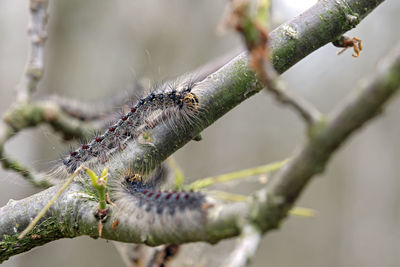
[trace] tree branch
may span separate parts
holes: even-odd
[[[244,40],[250,55],[249,65],[255,72],[259,80],[265,85],[265,89],[273,94],[277,100],[292,107],[310,126],[319,120],[322,115],[313,105],[298,95],[286,89],[279,77],[270,60],[270,55],[268,47],[269,40],[268,35],[268,28],[271,9],[269,0],[262,0],[254,2],[240,0],[238,1],[232,1],[232,11],[229,20],[234,28],[240,33]]]
[[[302,190],[313,175],[321,172],[332,154],[348,136],[379,112],[385,103],[400,86],[400,52],[398,48],[374,80],[349,99],[324,120],[320,120],[311,130],[309,140],[292,159],[265,188],[256,193],[253,201],[223,204],[207,195],[207,201],[216,204],[208,209],[205,222],[196,226],[172,224],[165,225],[151,224],[123,213],[117,213],[115,208],[111,206],[108,220],[103,225],[103,238],[126,242],[143,243],[150,245],[203,241],[214,243],[222,239],[238,235],[241,221],[248,219],[264,232],[277,227]],[[97,237],[97,220],[94,216],[98,203],[87,189],[79,184],[72,184],[29,235],[18,241],[17,236],[57,190],[59,186],[51,188],[19,201],[11,201],[4,207],[0,209],[0,235],[3,239],[0,243],[0,259],[4,260],[14,255],[59,238],[86,235]],[[121,152],[126,161],[119,164],[132,166],[132,154],[139,163],[149,157],[157,164],[188,142],[201,131],[238,104],[262,89],[261,84],[247,66],[247,54],[243,53],[195,86],[192,91],[200,93],[200,101],[205,112],[201,113],[196,123],[184,131],[174,131],[165,124],[158,124],[151,132],[152,146],[144,146],[136,143]],[[281,73],[311,52],[340,35],[357,23],[382,1],[327,1],[322,0],[304,14],[281,26],[270,35],[274,66]],[[119,169],[111,163],[110,174]],[[119,222],[118,227],[114,229],[112,224],[117,218]],[[356,13],[358,20],[351,19]]]
[[[279,79],[278,75],[270,62],[266,61],[259,69],[258,76],[264,84],[267,91],[271,92],[275,96],[278,101],[291,107],[300,115],[309,126],[311,126],[316,123],[321,119],[322,115],[318,109],[313,105],[304,99],[293,92],[287,89],[283,82]]]
[[[60,110],[60,108],[55,104],[48,101],[42,101],[44,102],[32,103],[27,102],[23,103],[19,103],[9,109],[4,115],[3,120],[0,124],[0,160],[3,168],[6,169],[15,171],[35,186],[45,188],[52,185],[46,174],[38,173],[34,170],[20,163],[6,154],[4,147],[5,143],[13,136],[22,130],[30,127],[34,127],[39,125],[45,123],[52,127],[56,131],[62,133],[64,139],[71,139],[72,137],[83,138],[99,129],[97,126],[89,123],[84,123],[81,121],[70,117]]]
[[[47,8],[48,4],[47,0],[30,0],[30,19],[28,28],[28,32],[31,40],[28,59],[25,70],[25,72],[20,84],[17,89],[17,102],[27,102],[29,99],[32,92],[36,90],[37,84],[40,80],[43,74],[44,68],[44,47],[47,36],[46,28],[47,22]]]
[[[228,259],[223,266],[232,267],[243,267],[248,265],[248,264],[254,256],[261,240],[262,234],[260,230],[257,226],[251,224],[247,224],[242,227],[241,234],[236,247],[230,255]]]
[[[30,103],[30,96],[37,88],[37,86],[43,75],[44,69],[44,49],[47,36],[46,30],[47,26],[48,16],[47,12],[48,4],[48,0],[31,0],[29,5],[30,15],[28,29],[28,33],[30,40],[29,53],[24,73],[17,88],[17,96],[16,103],[10,107],[2,119],[5,121],[0,124],[0,160],[4,169],[13,170],[37,187],[48,187],[52,185],[46,178],[45,174],[39,173],[25,166],[5,153],[4,146],[7,140],[23,129],[35,126],[42,123],[47,123],[55,130],[63,133],[65,139],[70,139],[73,137],[83,137],[92,132],[94,128],[89,127],[71,118],[65,113],[61,111],[59,106],[49,102],[44,102],[33,104]]]
[[[308,141],[302,146],[298,150],[289,163],[279,170],[277,174],[265,190],[259,191],[255,197],[258,201],[255,201],[254,214],[258,214],[253,219],[260,225],[264,231],[277,227],[309,181],[314,175],[323,172],[326,165],[332,155],[345,140],[365,123],[380,113],[384,105],[400,88],[400,44],[398,44],[394,50],[380,64],[376,74],[369,83],[356,90],[330,113],[326,118],[322,120],[310,130]]]

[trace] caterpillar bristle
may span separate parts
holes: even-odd
[[[115,110],[106,118],[115,118],[111,123],[102,122],[103,131],[96,131],[91,138],[81,140],[80,144],[75,149],[71,148],[61,161],[61,166],[54,171],[58,176],[67,177],[82,165],[100,174],[106,166],[109,171],[107,189],[110,194],[111,199],[116,205],[119,212],[131,215],[127,218],[132,225],[141,223],[144,227],[152,223],[163,225],[167,224],[174,225],[166,235],[175,235],[188,225],[195,226],[205,222],[206,218],[207,207],[212,206],[212,201],[208,199],[206,195],[200,192],[169,191],[172,178],[171,171],[165,163],[159,163],[159,152],[156,147],[151,133],[154,128],[162,124],[171,129],[172,133],[189,132],[200,125],[200,117],[204,111],[202,107],[202,91],[195,87],[199,81],[193,76],[187,76],[175,81],[161,84],[138,96],[135,96],[133,101],[125,101],[125,105],[116,112]],[[76,181],[91,185],[89,180],[85,173],[81,173],[76,177]],[[143,157],[143,150],[147,151]],[[201,233],[194,233],[194,236]]]
[[[80,147],[70,152],[63,160],[67,173],[72,173],[83,163],[93,164],[97,161],[103,163],[107,161],[110,155],[126,148],[128,142],[137,142],[139,137],[149,129],[151,129],[160,123],[166,123],[174,131],[181,129],[186,129],[195,118],[194,114],[199,110],[199,98],[191,91],[195,83],[191,81],[189,84],[183,84],[176,82],[164,84],[156,89],[152,90],[148,93],[137,100],[135,104],[130,105],[127,111],[117,113],[117,120],[107,128],[103,134],[97,134],[88,140],[82,140]],[[155,166],[150,160],[149,164],[144,164],[142,170],[146,173]],[[142,144],[152,144],[147,141]]]
[[[114,180],[111,189],[113,202],[117,205],[119,212],[126,214],[131,214],[134,218],[153,223],[166,223],[169,221],[177,223],[177,225],[197,224],[204,223],[206,210],[204,208],[204,204],[209,204],[205,195],[200,192],[196,192],[170,191],[163,188],[170,180],[171,172],[165,163],[158,167],[146,178],[134,171],[130,170],[120,174],[120,178]],[[195,218],[189,221],[184,218]],[[153,218],[150,220],[143,220],[146,218]],[[191,216],[187,215],[191,212]],[[178,231],[179,227],[175,229]]]

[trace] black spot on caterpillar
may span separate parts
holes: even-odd
[[[177,127],[185,128],[185,123],[193,121],[199,106],[199,98],[192,90],[195,82],[187,82],[183,84],[166,84],[160,87],[141,98],[137,100],[135,104],[130,106],[130,111],[122,115],[118,121],[110,126],[103,134],[94,136],[88,143],[82,143],[80,148],[70,151],[69,155],[62,160],[64,166],[67,173],[72,174],[81,164],[85,163],[90,167],[99,163],[103,164],[109,160],[109,158],[120,151],[125,149],[130,141],[138,142],[138,136],[145,131],[152,128],[160,122],[168,123],[172,121],[180,121],[180,126],[170,124],[172,128]],[[146,166],[143,166],[143,170],[147,170]],[[175,119],[179,116],[179,120]]]

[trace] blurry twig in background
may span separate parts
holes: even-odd
[[[144,86],[144,81],[136,81],[128,89],[117,92],[113,92],[113,94],[108,96],[103,101],[84,101],[63,97],[57,95],[45,97],[44,100],[59,106],[60,110],[70,117],[83,121],[91,122],[95,124],[104,125],[111,120],[115,119],[115,113],[119,111],[123,106],[128,104],[127,101],[134,101],[145,91],[149,89]]]
[[[253,219],[264,229],[270,229],[277,228],[280,223],[308,183],[313,176],[323,172],[327,163],[336,150],[341,146],[348,137],[362,126],[369,120],[380,114],[384,105],[400,88],[400,42],[384,59],[378,66],[376,74],[369,82],[356,90],[342,102],[338,104],[334,110],[328,114],[326,121],[322,121],[313,127],[310,131],[310,136],[306,143],[299,147],[294,155],[285,167],[278,171],[267,186],[267,188],[256,193],[255,198],[259,200],[255,202],[254,209],[254,213],[261,212]],[[259,208],[265,205],[268,207],[264,210]]]
[[[99,126],[94,123],[84,123],[63,111],[62,105],[58,105],[53,101],[45,101],[34,103],[30,103],[30,95],[37,90],[37,86],[42,77],[44,69],[44,56],[45,52],[44,48],[47,35],[46,31],[48,18],[47,9],[49,3],[45,0],[31,0],[29,5],[30,17],[28,28],[30,39],[29,53],[24,73],[17,90],[16,102],[12,104],[3,116],[3,121],[0,125],[0,160],[4,169],[12,170],[18,173],[33,185],[39,187],[48,187],[52,185],[44,173],[38,173],[34,170],[22,164],[17,160],[10,157],[4,150],[5,143],[13,136],[24,129],[37,126],[40,124],[46,123],[56,131],[62,133],[64,139],[68,140],[72,138],[83,138],[98,129]]]
[[[47,187],[51,185],[51,181],[46,181],[46,175],[38,173],[30,168],[25,166],[9,156],[8,156],[4,150],[5,143],[13,136],[24,129],[35,127],[43,123],[47,124],[57,132],[62,133],[64,139],[68,140],[74,137],[83,138],[97,129],[97,128],[89,123],[84,123],[76,119],[68,117],[65,113],[61,112],[57,105],[50,102],[45,102],[31,103],[27,102],[22,104],[18,104],[10,107],[3,116],[3,121],[0,125],[0,160],[2,163],[3,168],[15,171],[34,185],[38,187]]]
[[[268,32],[268,28],[270,17],[270,0],[257,0],[255,6],[251,5],[251,1],[247,0],[232,0],[232,12],[228,18],[228,24],[235,28],[243,37],[250,54],[250,65],[257,74],[257,76],[263,83],[268,91],[274,94],[277,100],[294,108],[309,125],[313,124],[321,118],[321,114],[312,104],[308,103],[305,99],[286,89],[283,83],[280,79],[270,60],[271,56],[268,47],[269,41]]]
[[[29,54],[24,73],[19,85],[17,87],[16,106],[22,107],[29,102],[31,93],[36,90],[38,82],[39,82],[43,74],[44,66],[44,47],[47,36],[46,27],[47,29],[47,12],[48,2],[45,0],[30,0],[30,16],[28,28],[30,39]],[[11,136],[15,134],[15,129],[7,123],[7,119],[5,119],[6,123],[0,124],[0,158],[3,168],[15,171],[34,185],[38,187],[47,187],[52,184],[45,180],[45,175],[39,174],[7,155],[4,150],[5,143]],[[10,117],[10,121],[14,122],[14,118]],[[31,118],[36,114],[32,114]]]
[[[169,244],[170,245],[165,245],[157,248],[153,250],[153,253],[152,258],[147,264],[148,267],[160,267],[169,266],[170,261],[178,254],[180,247],[179,245]]]
[[[274,94],[277,100],[294,108],[308,124],[309,128],[321,119],[322,115],[314,106],[301,97],[289,90],[285,88],[270,60],[271,56],[268,47],[268,29],[270,24],[271,12],[271,4],[270,0],[260,0],[256,1],[240,0],[232,0],[232,12],[228,18],[231,25],[241,34],[245,41],[246,46],[250,53],[249,65],[256,72],[257,76],[265,86],[265,89]],[[230,256],[226,266],[246,266],[255,252],[261,238],[260,230],[255,231],[254,225],[246,224],[242,229],[241,240]]]
[[[64,140],[69,140],[73,138],[84,138],[98,129],[95,125],[75,119],[70,117],[60,110],[60,108],[55,104],[49,101],[45,102],[27,103],[23,105],[18,105],[10,108],[4,115],[4,121],[10,129],[9,138],[24,129],[35,127],[41,124],[48,124],[55,132],[59,132],[62,136]]]
[[[254,256],[260,243],[262,235],[262,230],[256,225],[249,223],[246,224],[241,227],[241,233],[239,237],[238,243],[236,247],[232,252],[224,264],[224,266],[229,267],[243,267],[248,265],[251,260]]]
[[[29,182],[33,185],[40,188],[46,188],[51,186],[52,184],[47,178],[45,174],[43,173],[38,173],[34,170],[22,165],[22,164],[17,161],[13,159],[9,156],[5,155],[3,147],[0,147],[0,154],[2,157],[1,159],[2,167],[7,170],[12,170],[18,173]]]
[[[251,202],[252,200],[252,196],[239,194],[236,194],[224,191],[212,190],[206,190],[202,192],[204,192],[210,195],[216,196],[219,200],[220,199],[231,202]],[[295,206],[289,210],[289,214],[295,216],[309,218],[315,217],[317,213],[317,211],[316,210],[304,207]]]
[[[47,12],[48,0],[30,0],[30,18],[28,27],[28,31],[30,38],[30,43],[28,59],[22,79],[17,89],[17,102],[28,102],[30,98],[31,93],[37,89],[37,85],[42,77],[44,69],[44,48],[47,35]]]
[[[293,207],[289,212],[290,216],[291,215],[302,217],[310,217],[308,218],[315,217],[317,213],[317,211],[316,210],[308,208],[296,206],[297,207]]]

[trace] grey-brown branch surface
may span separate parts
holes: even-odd
[[[48,2],[47,0],[30,0],[30,16],[28,28],[29,37],[30,37],[29,57],[26,65],[24,74],[17,89],[17,102],[25,102],[29,101],[31,93],[37,89],[37,85],[43,76],[44,68],[44,48],[47,35],[46,29],[48,16],[47,12]]]
[[[115,208],[110,206],[109,218],[104,222],[102,238],[127,242],[155,245],[171,243],[176,244],[197,241],[215,243],[222,239],[238,235],[245,219],[264,232],[277,227],[312,176],[323,171],[326,164],[333,153],[347,138],[367,121],[379,113],[388,99],[400,88],[400,49],[398,48],[380,66],[379,71],[369,84],[358,90],[343,103],[327,116],[323,116],[311,129],[307,140],[297,151],[290,161],[272,180],[267,186],[256,193],[252,201],[215,205],[208,209],[206,222],[193,228],[184,226],[176,235],[176,225],[155,226],[150,224],[143,230],[143,224],[130,218],[128,214],[117,213]],[[77,183],[71,185],[61,196],[34,229],[21,240],[17,239],[18,234],[24,229],[54,194],[59,186],[52,187],[37,194],[18,201],[11,200],[0,211],[0,261],[56,239],[86,235],[96,238],[98,234],[98,222],[94,215],[98,204],[90,190]],[[306,12],[279,27],[270,34],[270,42],[273,64],[280,74],[313,51],[335,39],[356,25],[382,1],[328,0],[321,0]],[[195,86],[203,91],[202,102],[205,111],[189,131],[182,132],[174,130],[163,124],[157,125],[150,134],[155,147],[137,147],[136,153],[142,161],[150,156],[157,164],[161,162],[238,104],[261,90],[262,86],[247,65],[248,60],[247,53],[242,53],[216,72],[212,73],[203,81]],[[117,228],[112,227],[116,219],[119,223]]]

